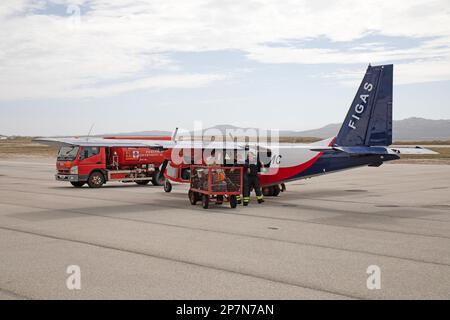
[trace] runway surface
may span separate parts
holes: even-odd
[[[265,204],[259,206],[254,200],[248,208],[213,207],[207,210],[189,205],[186,186],[177,185],[171,194],[167,194],[159,187],[112,183],[101,189],[74,189],[69,184],[53,181],[54,167],[53,159],[0,159],[0,299],[299,299],[412,299],[450,298],[450,166],[389,164],[378,168],[362,168],[287,184],[288,191],[277,198],[268,198]],[[66,285],[68,265],[78,265],[81,271],[81,290],[69,290]],[[367,286],[367,267],[377,265],[381,272],[381,290],[369,290]]]

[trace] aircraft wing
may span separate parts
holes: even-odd
[[[98,147],[148,147],[152,148],[175,149],[236,149],[240,150],[245,148],[245,146],[231,142],[220,142],[184,141],[162,140],[151,140],[129,139],[111,139],[98,137],[82,138],[77,138],[72,137],[68,138],[36,138],[32,141],[46,145],[59,147],[64,146]]]
[[[303,149],[317,152],[334,151],[334,147],[321,146],[314,144],[309,145],[303,144],[282,144],[278,145],[251,143],[247,144],[243,142],[231,142],[215,141],[211,142],[193,141],[188,140],[184,141],[162,140],[146,140],[134,138],[132,139],[116,139],[97,137],[43,137],[33,139],[33,141],[46,145],[59,147],[64,146],[99,147],[144,147],[170,149],[174,148],[181,149],[229,149],[244,150],[248,146],[251,150],[264,149],[268,150],[276,148],[285,149]]]
[[[179,149],[233,149],[242,150],[246,147],[245,143],[224,142],[222,141],[213,142],[191,141],[155,140],[123,139],[111,139],[95,137],[87,138],[70,138],[37,138],[32,141],[51,146],[66,146],[71,145],[89,147],[144,147],[170,149],[176,148]],[[380,147],[376,146],[372,147],[362,146],[345,147],[333,146],[322,146],[314,144],[310,145],[294,144],[284,144],[276,145],[251,143],[249,146],[251,150],[257,148],[270,150],[275,148],[284,149],[303,149],[318,152],[344,152],[355,156],[359,155],[396,154],[439,154],[431,150],[420,147],[411,148],[393,147]]]
[[[132,139],[128,140],[122,139],[109,139],[94,137],[96,138],[37,138],[32,141],[51,146],[71,146],[94,147],[138,147],[171,148],[174,146],[174,142],[167,140],[138,140]]]

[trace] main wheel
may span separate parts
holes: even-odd
[[[164,174],[160,176],[160,170],[158,169],[157,168],[153,174],[152,179],[152,184],[155,186],[162,186],[164,184],[165,180]]]
[[[141,185],[145,185],[149,184],[150,180],[139,180],[134,182],[136,182],[136,184]]]
[[[237,207],[237,202],[238,202],[236,197],[235,195],[231,195],[229,200],[230,202],[230,207],[234,209],[235,208]]]
[[[189,190],[188,195],[191,205],[196,205],[198,200],[199,200],[198,198],[198,194],[195,192],[191,190]]]
[[[273,192],[272,196],[276,197],[280,194],[281,190],[280,186],[279,185],[275,185],[274,187],[273,185]]]
[[[105,182],[105,180],[104,175],[100,172],[93,172],[89,177],[87,182],[89,187],[92,188],[98,188],[102,187]]]
[[[209,195],[206,195],[206,194],[202,196],[202,206],[204,209],[208,209],[209,205]]]
[[[76,182],[72,182],[74,181],[70,182],[72,185],[73,186],[77,188],[81,188],[85,183],[86,182],[79,182],[81,181]]]
[[[166,193],[170,193],[172,190],[172,185],[167,179],[164,184],[164,190]]]
[[[271,186],[267,187],[264,187],[262,190],[263,195],[267,197],[273,196],[274,190],[275,189]]]

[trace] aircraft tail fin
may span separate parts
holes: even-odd
[[[369,65],[348,113],[335,141],[335,145],[348,147],[357,146],[388,146],[392,144],[392,107],[393,85],[393,65],[389,65],[371,66]]]

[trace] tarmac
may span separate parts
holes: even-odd
[[[248,208],[240,206],[234,210],[225,204],[205,210],[189,204],[186,185],[175,185],[172,194],[165,193],[161,187],[111,183],[100,189],[74,188],[67,183],[54,181],[54,159],[0,159],[0,299],[450,299],[450,165],[387,164],[377,168],[361,168],[290,183],[286,192],[259,205],[253,200]],[[80,290],[69,290],[67,268],[74,265],[80,268]],[[366,273],[371,265],[378,270],[374,275]]]

